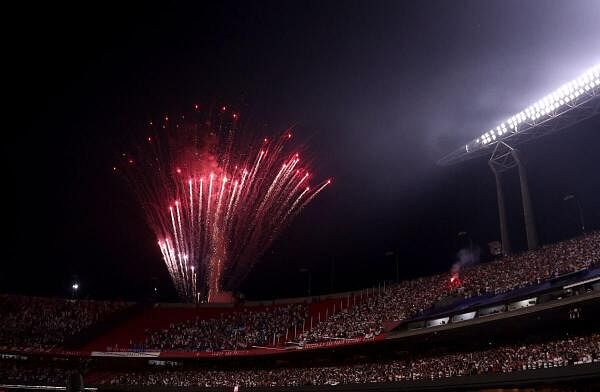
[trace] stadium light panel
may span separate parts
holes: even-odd
[[[592,115],[596,109],[592,101],[600,96],[600,64],[596,64],[576,78],[551,92],[522,110],[510,116],[496,126],[490,129],[452,153],[441,159],[438,163],[445,165],[479,156],[492,145],[502,141],[509,140],[517,144],[540,136],[545,133],[534,130],[543,127],[548,128],[546,122],[562,116],[576,108],[586,107],[584,116]],[[565,120],[559,123],[564,124]]]
[[[563,85],[553,92],[545,96],[520,112],[508,118],[493,130],[484,133],[481,137],[476,139],[475,143],[487,145],[490,141],[490,137],[494,140],[508,132],[505,125],[507,122],[512,132],[518,132],[519,125],[527,121],[536,121],[544,116],[551,115],[560,108],[583,95],[599,84],[598,76],[600,72],[600,64],[598,64],[588,70],[576,79]]]

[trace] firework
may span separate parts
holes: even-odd
[[[148,221],[157,238],[157,243],[169,273],[180,296],[189,301],[211,300],[223,290],[236,289],[260,257],[289,222],[330,183],[329,179],[311,188],[309,182],[312,176],[303,165],[299,153],[292,150],[292,135],[289,130],[272,140],[266,138],[259,143],[245,143],[237,137],[238,113],[233,113],[224,120],[227,110],[224,106],[216,121],[189,121],[182,117],[177,122],[165,115],[160,124],[150,123],[152,134],[132,152],[122,154],[123,165],[112,169],[124,173],[138,196]]]

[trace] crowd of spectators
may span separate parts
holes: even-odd
[[[171,324],[169,328],[163,330],[155,331],[148,336],[144,345],[149,349],[195,351],[219,351],[226,350],[247,349],[253,346],[263,346],[272,345],[290,333],[292,327],[301,328],[307,316],[306,306],[300,304],[276,306],[259,311],[246,309],[222,314],[220,318],[202,319],[197,318],[180,323]]]
[[[210,319],[197,318],[174,324],[163,330],[148,331],[143,347],[149,349],[197,351],[213,351],[245,349],[255,346],[267,346],[283,342],[290,331],[294,331],[293,337],[301,344],[341,338],[372,337],[382,332],[386,322],[399,322],[420,314],[445,298],[460,296],[466,297],[491,293],[502,293],[518,288],[543,282],[556,276],[597,265],[600,261],[600,231],[490,262],[478,264],[462,270],[456,277],[451,272],[405,281],[359,296],[355,293],[339,306],[307,322],[308,305],[275,306],[262,310],[247,308]],[[78,332],[126,305],[120,302],[110,302],[55,299],[4,295],[0,295],[0,346],[46,349],[61,344],[67,336]]]
[[[65,385],[67,371],[62,366],[50,366],[47,364],[42,365],[38,364],[29,364],[22,360],[0,360],[0,384],[7,384],[12,385],[16,384],[39,385],[61,386]]]
[[[249,308],[223,313],[219,318],[195,319],[170,325],[167,329],[148,332],[144,348],[165,350],[210,351],[245,349],[281,342],[291,330],[300,331],[300,344],[338,338],[371,337],[382,332],[385,321],[400,321],[419,315],[444,298],[504,293],[519,288],[541,283],[560,275],[596,266],[600,263],[600,231],[583,236],[486,263],[477,264],[461,271],[455,277],[450,272],[406,281],[358,295],[354,294],[341,302],[335,311],[328,312],[307,330],[308,308],[305,304],[283,305],[253,310]],[[226,370],[167,370],[124,373],[108,377],[104,382],[114,384],[229,386],[258,386],[315,385],[434,379],[475,374],[511,372],[520,370],[572,365],[600,360],[600,334],[595,334],[535,344],[506,346],[480,351],[418,356],[390,361],[333,367],[277,368],[232,371]],[[49,349],[61,345],[67,337],[77,333],[124,307],[127,303],[42,298],[7,295],[0,295],[0,347]],[[18,361],[0,361],[0,382],[22,381],[59,385],[63,382],[64,372],[37,366],[24,367]]]
[[[500,294],[519,288],[540,283],[560,275],[588,268],[600,264],[600,231],[515,255],[505,257],[496,261],[478,264],[462,271],[451,281],[453,276],[451,272],[405,281],[395,285],[388,285],[385,290],[379,290],[361,299],[358,304],[342,309],[303,334],[302,339],[306,342],[314,342],[334,338],[348,338],[368,336],[382,332],[385,322],[401,321],[420,314],[442,299],[454,296],[466,297],[491,293]]]
[[[103,382],[109,384],[150,385],[225,387],[243,386],[251,387],[316,385],[397,382],[408,380],[430,380],[471,375],[495,373],[507,373],[516,371],[567,366],[600,361],[600,334],[596,334],[572,337],[541,343],[508,345],[485,350],[434,355],[409,357],[397,360],[331,367],[277,368],[242,370],[200,370],[196,369],[176,370],[142,371],[108,376]]]
[[[10,295],[0,295],[0,347],[47,349],[62,345],[66,337],[76,334],[112,313],[127,306],[126,302],[77,300],[34,297]]]
[[[467,270],[461,275],[462,283],[470,294],[477,295],[490,292],[503,293],[518,288],[536,284],[560,275],[587,268],[600,262],[600,232],[595,232],[590,234],[574,238],[515,255],[508,256],[498,261],[480,264],[473,268]]]
[[[444,298],[460,296],[466,297],[491,293],[497,294],[545,281],[559,275],[590,267],[600,262],[600,233],[596,232],[487,263],[482,263],[462,270],[451,284],[451,272],[406,281],[393,285],[389,285],[383,290],[371,291],[357,298],[356,294],[333,310],[310,322],[311,328],[305,330],[306,307],[299,305],[276,307],[259,312],[246,310],[226,315],[220,318],[206,320],[196,319],[172,325],[167,329],[150,333],[144,344],[145,348],[199,351],[211,351],[245,349],[254,346],[263,346],[281,342],[281,338],[294,327],[301,331],[298,341],[302,344],[340,338],[373,337],[383,331],[385,322],[401,321],[420,314]]]
[[[508,373],[519,371],[572,366],[600,361],[600,332],[585,335],[573,336],[542,342],[506,345],[483,350],[437,354],[424,352],[416,355],[405,355],[396,359],[334,366],[288,367],[278,367],[238,369],[192,368],[168,367],[122,372],[106,371],[90,373],[83,378],[95,384],[128,385],[139,385],[221,387],[243,386],[248,387],[323,385],[378,383],[441,379],[474,375]],[[75,369],[73,365],[61,360],[29,363],[29,358],[0,358],[0,384],[64,385],[67,375]]]

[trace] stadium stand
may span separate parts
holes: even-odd
[[[335,367],[319,367],[224,371],[170,370],[114,375],[101,382],[115,384],[193,386],[243,386],[248,387],[277,386],[328,385],[394,382],[410,380],[429,380],[477,374],[496,373],[505,373],[523,370],[576,365],[600,361],[600,333],[540,343],[524,345],[512,345],[481,351],[448,354],[436,356],[418,356],[404,360]]]
[[[471,298],[475,296],[491,296],[541,284],[561,275],[592,267],[600,262],[600,233],[596,232],[489,263],[482,263],[460,273],[460,284],[450,282],[450,272],[406,281],[385,288],[348,293],[336,298],[305,298],[302,303],[271,306],[247,306],[228,308],[160,306],[150,307],[119,323],[106,333],[98,336],[83,348],[89,350],[158,349],[200,351],[214,351],[282,344],[289,339],[304,344],[343,338],[370,338],[384,332],[384,325],[396,325],[401,322],[425,314],[444,298]],[[2,295],[0,299],[0,312],[5,320],[0,331],[0,346],[46,349],[61,345],[66,338],[88,327],[127,305],[117,302],[63,300]]]
[[[260,311],[244,309],[226,314],[219,318],[188,320],[182,323],[173,324],[167,329],[154,332],[146,339],[145,347],[153,349],[170,350],[205,351],[219,351],[224,350],[247,349],[253,346],[265,346],[285,336],[291,325],[301,329],[307,315],[306,307],[300,304],[295,305],[286,305],[269,308]]]
[[[558,276],[589,268],[598,264],[600,260],[600,233],[596,232],[489,263],[483,263],[461,272],[459,281],[450,283],[451,273],[446,273],[405,281],[398,284],[377,289],[348,293],[336,298],[305,298],[303,304],[297,304],[294,308],[298,314],[292,316],[272,306],[270,312],[263,308],[246,307],[242,309],[186,308],[176,310],[171,307],[155,307],[138,319],[122,326],[121,330],[113,331],[113,338],[103,337],[98,343],[90,345],[89,349],[102,350],[117,348],[158,349],[204,351],[227,350],[268,345],[279,345],[290,339],[302,344],[327,341],[333,339],[372,338],[402,322],[425,314],[445,298],[461,299],[486,296],[491,297],[519,289],[535,287]],[[205,328],[215,329],[217,325],[220,331],[218,335],[197,333]],[[228,320],[232,321],[235,325],[226,325]]]
[[[0,348],[24,348],[49,349],[63,344],[67,338],[98,322],[112,313],[129,306],[126,302],[110,301],[73,300],[7,295],[0,295],[0,314],[2,318],[2,324],[0,328]]]
[[[502,374],[531,370],[577,366],[594,363],[600,364],[600,333],[591,333],[577,336],[565,336],[554,340],[503,345],[489,349],[445,353],[427,352],[404,355],[395,360],[373,361],[335,366],[277,367],[242,369],[220,369],[213,367],[201,367],[183,368],[176,362],[165,366],[126,371],[101,371],[86,377],[87,385],[127,385],[187,387],[191,386],[212,387],[263,387],[385,383],[400,383],[419,380],[437,380],[475,375]],[[65,375],[74,367],[63,361],[27,363],[21,360],[0,361],[0,383],[18,383],[32,385],[64,385]]]
[[[466,298],[479,295],[505,293],[509,291],[542,283],[563,274],[571,273],[597,265],[600,261],[600,233],[596,232],[587,235],[543,247],[537,250],[526,252],[489,263],[483,263],[461,272],[459,285],[450,281],[452,276],[448,273],[406,281],[387,288],[384,293],[372,297],[358,306],[345,309],[318,325],[303,336],[306,341],[318,341],[331,338],[340,338],[369,335],[378,330],[382,330],[385,322],[400,322],[423,314],[444,298],[455,296]]]

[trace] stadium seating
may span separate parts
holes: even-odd
[[[109,384],[142,385],[201,386],[214,387],[221,386],[232,387],[239,385],[247,387],[277,386],[328,385],[395,382],[411,380],[431,380],[477,374],[498,373],[508,373],[522,370],[575,365],[600,361],[600,333],[539,343],[511,345],[481,351],[454,353],[435,356],[417,356],[401,360],[334,367],[322,367],[239,370],[209,370],[205,371],[189,370],[171,370],[136,372],[131,372],[109,376],[100,382]]]
[[[0,295],[0,313],[2,320],[0,328],[0,347],[21,348],[49,349],[63,344],[65,339],[87,328],[111,314],[128,306],[126,302],[112,301],[100,301],[74,300],[6,295]]]

